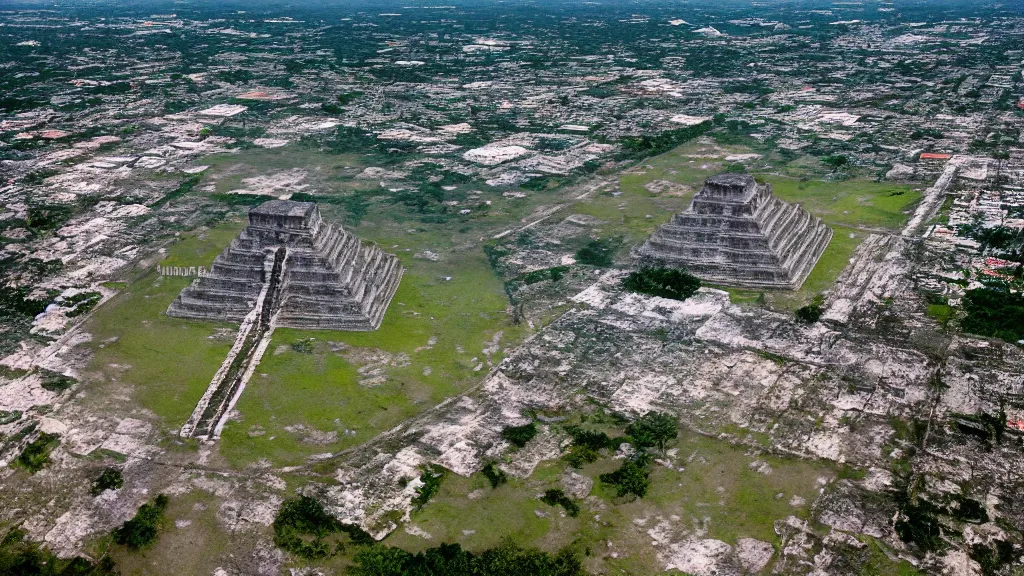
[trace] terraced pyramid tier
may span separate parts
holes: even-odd
[[[721,174],[709,178],[694,197],[689,207],[657,230],[638,251],[643,261],[674,267],[682,267],[709,283],[742,287],[780,289],[799,289],[832,238],[832,229],[798,205],[791,205],[773,196],[770,184],[758,184],[751,175]]]
[[[384,252],[374,245],[363,245],[358,238],[337,226],[324,222],[315,204],[272,199],[249,211],[249,224],[215,260],[209,273],[202,275],[180,293],[167,310],[169,316],[197,319],[239,322],[253,309],[267,278],[266,255],[282,247],[288,252],[281,278],[281,294],[276,323],[280,327],[365,331],[377,329],[396,291],[404,270],[395,256]]]

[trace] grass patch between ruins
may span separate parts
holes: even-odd
[[[412,261],[403,262],[409,267],[379,330],[371,332],[276,330],[272,343],[236,406],[240,420],[229,422],[223,432],[219,451],[236,467],[267,457],[277,465],[300,465],[307,456],[344,449],[361,443],[478,382],[526,332],[524,327],[510,325],[505,310],[507,303],[500,280],[491,273],[482,255],[453,264]],[[295,351],[295,342],[312,342],[310,353]]]
[[[549,489],[559,488],[565,464],[559,460],[542,462],[528,479],[508,478],[508,482],[493,489],[482,473],[466,479],[449,473],[438,494],[421,510],[413,513],[409,529],[401,528],[387,537],[384,543],[416,552],[442,542],[457,542],[471,551],[487,549],[509,534],[521,544],[552,552],[574,542],[593,554],[585,560],[591,572],[661,573],[664,567],[657,560],[658,551],[647,532],[662,524],[682,529],[670,539],[680,541],[697,526],[707,530],[707,537],[735,544],[738,538],[750,537],[779,545],[773,522],[791,516],[810,518],[810,507],[821,486],[820,481],[834,476],[834,470],[827,465],[796,459],[747,455],[745,450],[721,441],[683,432],[678,441],[669,445],[673,469],[655,463],[651,468],[651,488],[645,498],[632,500],[615,497],[614,489],[597,480],[600,475],[618,468],[622,461],[606,457],[577,471],[595,481],[589,498],[575,500],[582,509],[577,518],[569,517],[561,508],[543,503],[540,497]],[[419,529],[431,535],[429,540],[418,534]]]
[[[191,282],[193,278],[160,276],[153,270],[134,281],[113,299],[96,311],[85,328],[94,337],[88,345],[95,354],[88,370],[103,377],[89,384],[91,388],[124,385],[128,386],[134,399],[161,418],[165,427],[176,429],[187,419],[232,345],[236,327],[228,324],[180,320],[166,316],[166,308],[178,293]],[[183,240],[170,246],[162,264],[180,266],[209,265],[220,251],[240,229],[240,221],[229,221],[212,229],[186,235]]]

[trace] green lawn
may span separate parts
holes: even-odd
[[[506,301],[501,282],[491,273],[481,253],[452,265],[412,261],[378,332],[351,332],[276,330],[271,344],[236,407],[241,419],[226,424],[219,450],[237,468],[265,457],[277,465],[296,465],[312,454],[333,452],[361,443],[478,382],[488,369],[485,351],[500,330],[500,350],[493,351],[490,362],[497,364],[507,349],[526,335],[524,327],[511,326],[505,314]],[[293,350],[292,343],[315,338],[309,353]],[[337,435],[335,440],[310,438],[310,431]],[[374,374],[387,381],[360,383],[361,379],[372,380]],[[368,373],[362,376],[358,373],[360,366]],[[296,424],[306,428],[297,432]]]
[[[234,326],[210,322],[188,321],[166,317],[165,310],[172,300],[192,279],[184,277],[161,277],[152,271],[133,282],[114,298],[96,311],[84,329],[94,336],[88,345],[94,353],[88,371],[102,376],[88,385],[100,391],[107,385],[121,383],[129,385],[134,399],[143,407],[155,413],[167,428],[177,430],[187,419],[232,345]],[[240,227],[240,221],[229,221],[211,230],[187,235],[183,240],[171,246],[163,263],[167,265],[208,265]],[[230,330],[226,337],[214,337],[218,330]]]
[[[908,219],[908,212],[920,199],[922,194],[905,185],[858,180],[831,182],[816,180],[804,181],[772,175],[759,175],[760,179],[772,184],[774,194],[784,201],[799,204],[832,226],[879,228],[891,231],[899,230]]]

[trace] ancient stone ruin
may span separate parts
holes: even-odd
[[[283,247],[285,262],[281,270],[282,293],[276,326],[302,329],[377,330],[404,272],[396,257],[384,252],[374,245],[363,245],[358,238],[337,226],[324,222],[315,204],[272,199],[249,211],[249,224],[216,259],[210,270],[182,291],[166,311],[169,316],[195,319],[240,322],[253,310],[261,290],[271,279],[269,275],[276,250]]]
[[[832,238],[833,231],[819,219],[797,205],[791,205],[773,196],[770,184],[759,184],[750,175],[722,174],[708,178],[685,211],[674,215],[671,221],[659,228],[637,252],[642,262],[686,269],[706,282],[731,286],[776,289],[799,289]]]
[[[364,246],[359,239],[338,227],[324,222],[315,204],[273,199],[249,211],[249,224],[215,260],[209,272],[202,274],[179,294],[166,311],[170,317],[239,322],[240,326],[234,345],[180,433],[184,437],[217,438],[232,407],[239,397],[269,344],[275,327],[368,331],[377,329],[396,291],[404,270],[394,255],[385,253],[374,245]]]

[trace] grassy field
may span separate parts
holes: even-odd
[[[111,301],[96,311],[84,329],[94,336],[88,345],[94,353],[88,371],[99,376],[94,386],[101,387],[106,383],[123,383],[131,387],[133,397],[140,405],[156,414],[167,428],[176,430],[187,418],[231,347],[235,327],[219,323],[186,321],[167,317],[164,312],[177,293],[192,281],[188,277],[161,277],[154,271],[134,281]],[[183,240],[171,246],[163,263],[167,265],[207,265],[240,228],[241,222],[232,220],[210,230],[187,235]]]
[[[494,490],[482,475],[464,478],[448,474],[438,495],[412,518],[412,526],[431,535],[430,540],[402,528],[388,537],[384,543],[415,551],[446,542],[457,542],[476,552],[494,546],[507,535],[524,544],[550,551],[572,544],[592,552],[587,561],[590,570],[607,573],[623,570],[632,574],[653,574],[663,572],[647,531],[674,515],[681,519],[669,523],[687,533],[699,527],[707,531],[707,536],[734,544],[738,538],[751,537],[779,545],[772,523],[788,516],[809,517],[811,504],[820,487],[819,480],[834,475],[829,466],[806,461],[759,456],[772,470],[765,475],[750,468],[755,459],[725,442],[685,433],[670,449],[676,448],[675,466],[682,471],[653,465],[650,490],[646,498],[624,502],[597,479],[600,474],[616,469],[621,462],[607,458],[586,467],[579,472],[595,481],[590,498],[580,501],[581,513],[574,519],[538,500],[545,489],[558,487],[565,465],[558,461],[545,462],[526,480],[513,479]]]
[[[490,354],[490,361],[497,364],[506,350],[525,335],[524,327],[510,325],[505,312],[507,302],[501,283],[490,271],[481,253],[450,265],[410,260],[409,268],[378,332],[348,332],[277,330],[266,355],[236,406],[240,420],[227,423],[219,449],[233,466],[242,466],[265,457],[277,465],[298,465],[309,455],[338,450],[366,441],[415,414],[469,387],[488,371],[486,348],[499,344]],[[310,351],[296,351],[293,343],[309,342]]]
[[[166,518],[158,539],[151,546],[139,551],[133,551],[124,546],[114,544],[109,536],[95,545],[100,550],[106,549],[114,560],[120,573],[124,576],[140,576],[154,574],[211,574],[227,560],[228,554],[238,551],[239,542],[232,542],[234,537],[223,530],[216,517],[218,508],[221,503],[219,499],[205,491],[193,491],[184,495],[171,498],[166,514]],[[180,529],[176,522],[184,524]]]
[[[894,231],[901,229],[909,217],[909,212],[921,197],[921,193],[906,185],[857,180],[832,182],[818,181],[805,181],[771,175],[759,175],[760,179],[772,184],[775,195],[788,202],[798,203],[831,226],[837,226]]]

